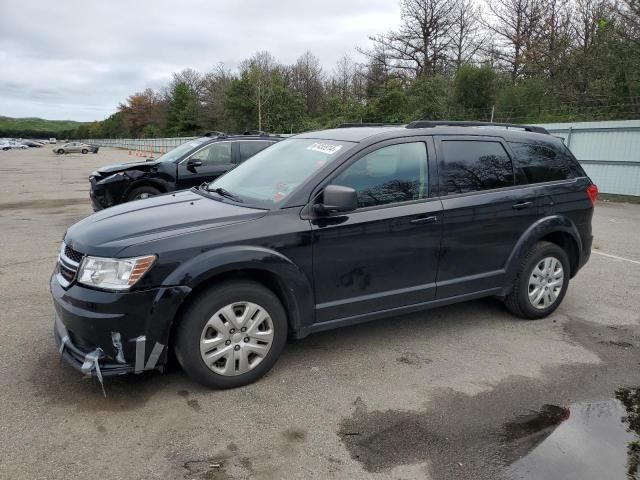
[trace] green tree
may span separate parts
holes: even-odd
[[[196,94],[188,84],[184,82],[178,82],[174,86],[170,94],[165,132],[169,135],[174,136],[185,136],[195,134],[201,127],[198,118],[198,99]]]
[[[455,116],[459,118],[467,119],[489,119],[491,108],[495,100],[495,92],[496,74],[494,70],[486,66],[478,67],[466,64],[459,67],[456,73],[453,84],[453,91],[452,100],[455,107]]]
[[[447,77],[440,75],[429,76],[421,75],[412,83],[409,89],[409,107],[412,113],[412,119],[434,120],[445,119],[449,118],[448,111],[450,83]]]
[[[375,98],[369,103],[366,115],[366,121],[377,122],[400,123],[405,122],[410,118],[409,101],[407,94],[400,81],[396,80],[389,80],[384,87],[384,93]]]

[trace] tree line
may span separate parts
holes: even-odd
[[[379,122],[400,123],[418,119],[485,120],[520,123],[640,118],[640,0],[488,0],[481,5],[474,0],[402,0],[400,29],[372,35],[370,48],[357,50],[365,60],[358,63],[348,56],[338,59],[333,69],[325,70],[312,52],[306,52],[293,64],[283,64],[268,52],[259,52],[241,63],[235,72],[220,64],[205,74],[189,68],[174,74],[169,84],[159,90],[147,89],[129,96],[108,119],[79,126],[73,134],[77,138],[187,136],[209,131],[241,132],[255,130],[284,133],[331,127],[344,122]]]

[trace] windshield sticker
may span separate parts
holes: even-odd
[[[305,149],[315,151],[327,154],[332,155],[341,149],[343,145],[336,145],[320,143],[314,143]]]

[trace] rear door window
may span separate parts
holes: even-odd
[[[261,151],[274,143],[270,141],[257,141],[243,141],[239,142],[239,161],[241,162]]]
[[[464,140],[444,140],[441,142],[443,157],[439,162],[439,168],[441,179],[441,184],[447,193],[456,194],[514,186],[514,173],[512,161],[501,143],[496,141]]]
[[[517,162],[527,178],[528,183],[537,183],[577,178],[585,175],[580,166],[567,153],[542,145],[511,142],[509,144],[514,152]]]

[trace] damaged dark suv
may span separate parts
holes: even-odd
[[[597,189],[562,141],[538,127],[490,124],[422,121],[403,126],[344,128],[306,133],[282,141],[261,152],[208,185],[111,207],[86,218],[67,229],[50,285],[55,307],[55,340],[64,359],[83,373],[100,377],[162,369],[172,349],[186,374],[208,387],[231,388],[254,382],[272,368],[289,338],[302,338],[314,332],[488,296],[499,297],[518,318],[535,319],[546,317],[560,305],[571,279],[589,259],[592,240],[591,222]]]
[[[216,132],[215,134],[190,140],[154,160],[113,165],[101,168],[90,175],[90,197],[95,211],[129,201],[142,199],[172,191],[190,188],[215,179],[258,152],[280,140],[280,137],[265,135],[229,135]]]

